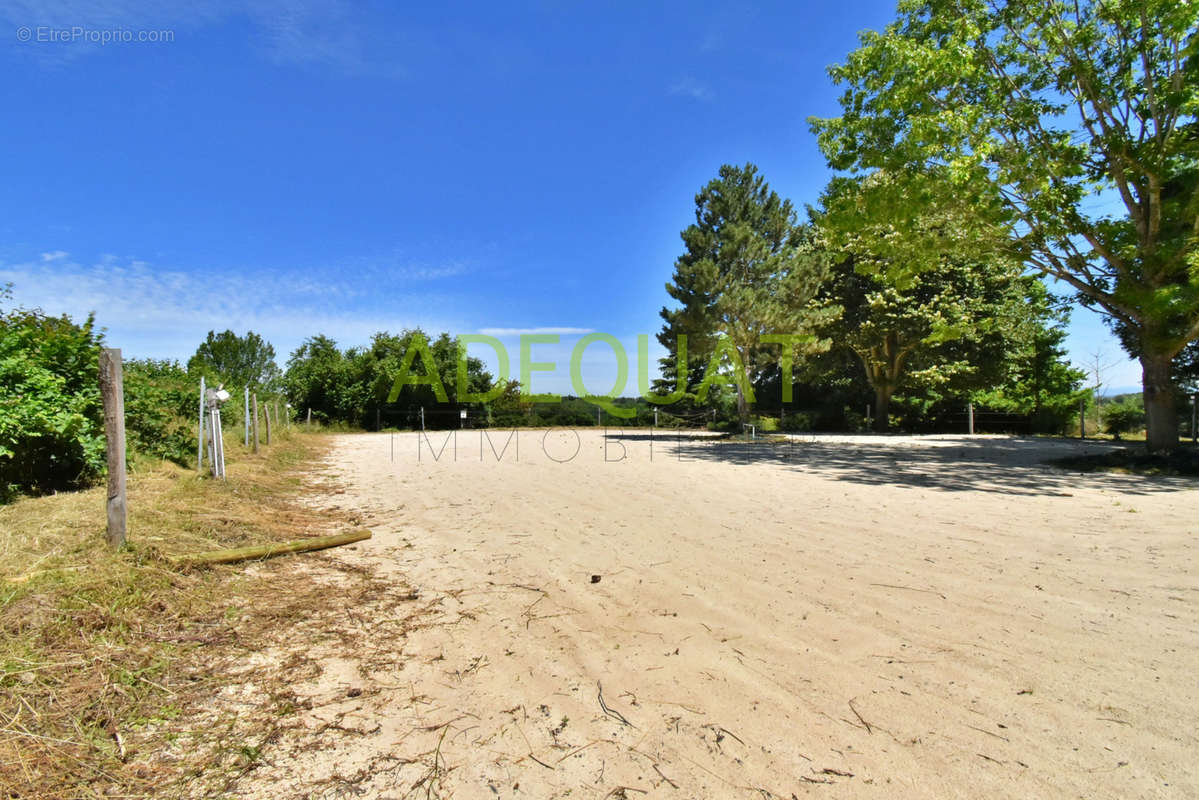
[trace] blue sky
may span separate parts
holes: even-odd
[[[829,175],[805,119],[837,114],[837,95],[824,70],[854,47],[858,30],[883,27],[892,17],[893,2],[820,3],[420,4],[200,0],[186,5],[139,1],[19,0],[0,4],[3,193],[0,197],[0,282],[12,281],[18,304],[79,316],[95,310],[113,345],[131,356],[187,359],[209,329],[257,330],[275,344],[281,365],[305,336],[325,332],[345,346],[365,343],[374,331],[409,327],[501,335],[515,361],[520,330],[562,331],[562,345],[537,347],[536,358],[559,362],[557,373],[536,378],[535,391],[569,391],[569,348],[581,332],[596,330],[619,336],[634,358],[636,334],[657,332],[681,229],[693,220],[693,195],[725,163],[756,162],[774,188],[800,206],[814,201]],[[1071,326],[1071,355],[1081,365],[1101,350],[1109,387],[1136,387],[1140,376],[1093,314],[1079,309]],[[612,373],[603,347],[594,348],[583,363],[598,392]],[[95,41],[113,30],[134,42]]]

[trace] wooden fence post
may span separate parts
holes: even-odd
[[[271,423],[270,404],[268,404],[264,410],[264,417],[266,433],[266,443],[269,447],[271,443]]]
[[[259,449],[258,409],[256,393],[252,393],[251,398],[252,405],[253,453],[258,455]]]
[[[120,349],[104,348],[100,352],[99,365],[99,384],[102,397],[107,453],[108,485],[106,505],[107,517],[107,537],[109,545],[115,549],[125,544],[127,524],[125,417],[124,413],[122,357]]]

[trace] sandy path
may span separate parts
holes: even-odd
[[[368,545],[337,557],[367,561],[394,575],[398,591],[416,588],[423,617],[391,659],[364,666],[354,653],[340,653],[308,690],[324,718],[357,732],[330,741],[326,750],[263,767],[253,785],[274,797],[301,794],[322,778],[321,795],[499,797],[1199,797],[1199,584],[1195,546],[1199,490],[1177,480],[1067,474],[1038,465],[1045,452],[1071,451],[1075,444],[996,438],[804,438],[789,446],[682,444],[640,439],[623,441],[627,459],[607,462],[599,431],[580,431],[578,456],[558,464],[575,449],[574,433],[525,431],[499,462],[478,433],[463,433],[435,462],[414,435],[341,437],[331,466],[348,488],[335,502],[359,510],[376,534]],[[610,441],[607,459],[621,456],[620,443]],[[508,434],[494,433],[496,452]]]

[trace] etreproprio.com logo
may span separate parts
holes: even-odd
[[[170,29],[160,29],[96,28],[81,25],[67,26],[39,25],[37,26],[21,26],[16,29],[16,38],[18,42],[36,44],[88,44],[99,45],[145,43],[171,43],[175,41],[175,31]]]

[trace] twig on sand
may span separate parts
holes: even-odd
[[[677,784],[669,778],[663,774],[659,767],[657,763],[653,764],[653,768],[662,779],[666,781],[672,788],[677,789],[679,788],[678,784]]]
[[[812,777],[800,774],[799,778],[807,783],[820,784],[832,784],[836,782],[830,778],[833,776],[847,778],[853,778],[854,774],[850,772],[827,767],[818,771],[813,769],[813,773],[819,777]]]
[[[559,764],[563,761],[590,747],[605,740],[592,740],[586,744],[572,750],[558,759],[554,764]]]
[[[873,734],[873,728],[862,716],[855,707],[853,703],[853,699],[849,699],[848,704],[851,710],[869,734]]]
[[[536,605],[546,598],[547,595],[543,594],[534,601],[523,611],[521,616],[525,617],[526,621],[526,629],[528,629],[531,622],[534,618],[531,612]]]
[[[499,587],[506,587],[523,589],[528,591],[545,594],[544,590],[539,587],[532,586],[527,584],[517,583],[497,583],[493,581],[487,581],[488,585]]]
[[[441,734],[435,748],[431,753],[432,757],[432,763],[429,768],[410,788],[410,794],[423,787],[426,798],[431,798],[438,789],[443,789],[442,779],[449,771],[441,751],[442,744],[451,723],[445,723],[441,726]],[[436,726],[429,729],[436,730]],[[440,796],[439,791],[436,796]]]
[[[967,727],[992,737],[1000,739],[1006,742],[1010,742],[1009,738],[985,729],[975,726],[967,724],[966,727]]]
[[[722,726],[711,724],[702,726],[725,734],[738,742],[743,746],[746,746],[745,742],[737,735]]]
[[[685,704],[671,701],[647,699],[646,702],[675,706],[683,709],[693,714],[700,715],[705,715],[704,711],[693,708]]]
[[[598,701],[602,711],[607,715],[621,722],[623,725],[637,728],[619,712],[612,709],[607,706],[603,698],[602,691],[602,684],[597,680],[598,697]]]
[[[528,749],[527,757],[544,767],[551,770],[556,770],[555,766],[550,765],[534,756],[532,752],[533,749],[531,743],[523,731],[520,725],[514,721],[515,727],[524,740]]]
[[[925,593],[937,595],[942,599],[947,599],[945,595],[937,591],[928,589],[924,589],[916,587],[881,583],[869,583],[870,586],[903,590]]]

